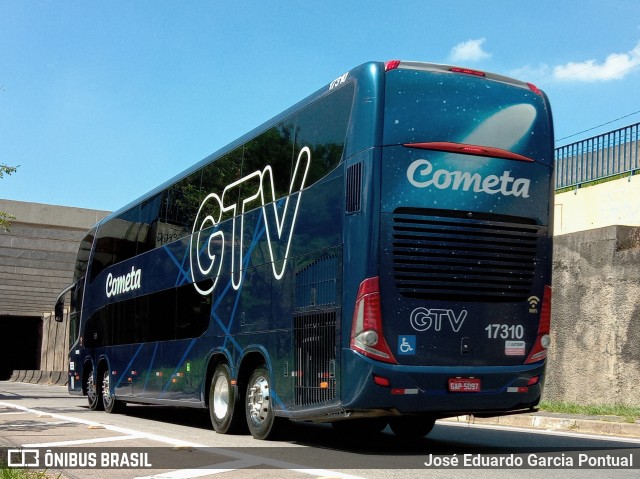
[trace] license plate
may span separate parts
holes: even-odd
[[[448,388],[449,392],[481,392],[481,380],[478,378],[450,378],[448,384]]]

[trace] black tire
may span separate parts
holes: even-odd
[[[225,434],[241,433],[246,427],[246,423],[242,414],[242,408],[238,406],[239,400],[237,387],[231,383],[231,371],[227,364],[222,363],[217,365],[212,377],[209,392],[209,412],[212,425],[216,433]]]
[[[263,366],[259,366],[250,375],[246,391],[245,402],[245,411],[246,421],[249,431],[255,439],[270,439],[274,437],[277,430],[276,423],[270,389],[271,387],[269,371]]]
[[[418,439],[423,437],[430,433],[435,424],[435,419],[430,417],[402,416],[391,418],[389,422],[390,427],[397,436],[404,439]]]
[[[345,436],[352,437],[356,436],[361,437],[365,437],[373,434],[377,434],[384,430],[388,423],[387,418],[383,417],[377,418],[363,418],[340,421],[338,421],[331,423],[334,430],[340,434]]]
[[[105,369],[103,372],[102,377],[101,393],[104,410],[108,413],[116,414],[122,411],[125,404],[121,401],[117,399],[114,394],[113,388],[111,386],[111,375],[109,370]]]
[[[103,410],[104,408],[102,393],[101,388],[101,381],[95,381],[95,372],[92,366],[91,369],[86,377],[85,384],[89,406],[90,409],[96,411]]]

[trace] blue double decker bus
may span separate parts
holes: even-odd
[[[69,392],[87,396],[90,408],[116,412],[129,402],[207,408],[216,433],[249,431],[255,438],[270,439],[283,419],[332,423],[335,427],[375,432],[389,425],[398,436],[421,437],[430,431],[436,419],[461,414],[494,415],[532,410],[539,402],[543,386],[550,325],[553,188],[553,130],[549,105],[544,93],[531,84],[485,72],[435,64],[397,61],[367,63],[351,70],[280,115],[98,223],[80,243],[73,284],[57,299],[56,318],[62,321],[65,299],[70,306]]]

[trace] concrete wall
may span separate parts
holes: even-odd
[[[88,229],[109,212],[41,204],[0,200],[0,210],[11,214],[16,217],[8,233],[0,231],[0,294],[3,298],[0,302],[0,316],[40,316],[51,309],[59,292],[71,283],[79,242]]]
[[[40,369],[44,371],[62,371],[66,372],[68,368],[69,334],[68,315],[68,311],[66,311],[64,322],[56,322],[53,313],[48,313],[43,315],[42,334],[42,345],[41,352]]]
[[[16,216],[9,232],[0,231],[0,334],[0,380],[10,376],[12,370],[36,369],[40,368],[47,371],[66,370],[67,341],[63,336],[65,331],[45,314],[53,309],[56,298],[60,291],[71,283],[79,243],[86,231],[109,212],[32,203],[0,200],[0,210]]]
[[[637,405],[640,397],[640,228],[620,226],[615,226],[559,236],[554,239],[554,263],[552,317],[552,344],[549,354],[549,364],[544,399],[566,401],[584,404],[619,404]]]
[[[640,175],[630,176],[630,177],[607,182],[555,195],[554,235],[559,235],[615,225],[625,225],[640,226]]]

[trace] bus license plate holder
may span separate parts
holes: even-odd
[[[448,383],[448,388],[449,392],[460,393],[476,393],[481,392],[481,378],[456,378],[449,378]]]

